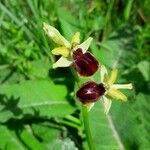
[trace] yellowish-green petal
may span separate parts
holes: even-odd
[[[111,72],[111,74],[108,80],[107,79],[107,83],[110,87],[116,80],[118,71],[117,69],[113,69]]]
[[[113,83],[112,88],[119,89],[132,89],[133,87],[134,86],[130,83],[131,84],[114,84]]]
[[[81,48],[83,53],[85,53],[88,49],[93,39],[94,38],[90,37],[88,39],[76,47],[77,48]]]
[[[106,77],[108,73],[106,67],[103,65],[102,64],[100,71],[101,81],[103,84],[106,79]]]
[[[51,39],[52,40],[57,44],[64,46],[68,48],[72,47],[71,46],[71,45],[60,33],[57,29],[52,26],[48,25],[47,23],[43,23],[43,28],[45,32]]]
[[[124,101],[127,101],[127,98],[123,93],[116,89],[112,88],[107,92],[107,95],[115,99],[120,99]]]
[[[53,64],[53,68],[62,67],[69,67],[72,63],[72,61],[71,61],[66,58],[65,58],[62,56],[58,61]]]
[[[51,51],[53,55],[62,55],[64,57],[68,57],[69,55],[69,49],[65,47],[59,47],[55,48]]]
[[[71,45],[74,47],[80,43],[80,32],[76,32],[73,37],[71,41]]]
[[[104,105],[104,113],[107,115],[110,109],[112,102],[111,100],[104,96],[103,95]]]

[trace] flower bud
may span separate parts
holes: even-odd
[[[98,84],[92,81],[88,81],[90,82],[87,82],[84,84],[82,86],[77,92],[76,95],[78,98],[83,104],[90,103],[98,101],[101,96],[105,93],[105,89],[102,83]]]
[[[94,56],[87,52],[83,54],[82,50],[83,49],[79,48],[73,52],[73,60],[74,58],[73,66],[78,73],[82,76],[87,76],[85,77],[93,75],[98,69],[99,65],[98,61],[96,60]]]

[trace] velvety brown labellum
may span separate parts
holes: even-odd
[[[82,49],[81,48],[77,49],[77,50],[73,52],[73,60],[74,58],[73,66],[78,73],[82,76],[90,76],[94,74],[98,69],[99,65],[98,61],[96,60],[94,56],[87,52],[83,54]]]
[[[88,81],[90,82],[87,82],[84,84],[82,86],[77,92],[76,95],[80,101],[84,104],[92,102],[96,102],[105,92],[105,89],[102,83],[98,84],[92,81]]]

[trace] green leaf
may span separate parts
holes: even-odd
[[[39,142],[34,135],[33,136],[32,130],[30,126],[27,125],[20,131],[18,136],[19,136],[21,141],[23,141],[23,143],[29,148],[27,149],[38,150],[46,150],[47,149],[44,145],[44,144]]]
[[[92,46],[91,46],[93,54],[94,54],[101,64],[103,64],[110,68],[118,67],[122,67],[123,65],[129,68],[130,67],[134,66],[137,61],[137,53],[136,48],[134,42],[135,40],[134,33],[135,35],[134,30],[133,30],[129,28],[126,27],[122,28],[116,32],[114,32],[110,35],[108,39],[101,42],[100,45],[100,49],[98,48],[94,42]],[[126,38],[127,37],[129,38]]]
[[[126,149],[135,149],[144,150],[149,149],[150,145],[149,141],[150,141],[149,133],[150,129],[149,122],[150,121],[149,116],[149,109],[150,105],[149,101],[150,95],[147,95],[143,93],[141,93],[137,95],[135,100],[129,100],[129,101],[125,103],[119,102],[121,103],[115,102],[117,103],[114,102],[112,107],[111,110],[113,119],[117,130],[122,140],[125,145]]]
[[[19,150],[17,149],[22,150],[27,150],[25,147],[19,140],[14,132],[10,130],[6,127],[2,125],[0,125],[0,140],[1,138],[0,143],[0,149],[5,150]]]
[[[77,149],[74,144],[74,142],[70,139],[66,137],[64,137],[66,134],[66,130],[58,125],[50,123],[50,122],[45,123],[35,124],[32,125],[32,129],[33,129],[35,135],[39,137],[40,137],[40,138],[44,144],[45,146],[46,144],[47,149],[52,150],[63,150],[61,149],[68,150],[77,150]],[[62,135],[64,136],[61,136]]]
[[[8,9],[7,8],[7,7],[0,2],[0,9],[8,15],[12,21],[13,21],[19,26],[22,22],[19,18]],[[23,26],[24,33],[25,32],[28,36],[32,41],[32,38],[34,38],[34,36],[30,30],[24,25]]]
[[[25,115],[34,115],[37,117],[41,116],[50,117],[62,117],[66,115],[70,114],[75,110],[73,106],[70,105],[66,98],[67,94],[67,90],[65,86],[61,85],[56,85],[51,82],[47,80],[37,80],[33,81],[27,81],[17,84],[8,84],[0,85],[0,92],[1,98],[0,102],[3,107],[2,109],[1,107],[1,112],[7,112],[5,113],[11,112],[11,116],[5,115],[3,113],[3,117],[7,117],[7,119],[12,118],[10,117],[20,118],[24,116]]]
[[[48,62],[41,60],[37,60],[32,62],[32,66],[29,72],[29,74],[32,78],[36,78],[34,77],[39,78],[47,78],[49,73],[50,66],[51,66],[49,62],[47,61]]]
[[[6,68],[2,70],[0,70],[0,83],[11,83],[18,82],[18,81],[20,77],[18,73],[16,72],[14,72],[7,68]]]
[[[50,122],[43,122],[45,123],[32,124],[32,129],[34,133],[35,136],[36,134],[36,137],[40,138],[42,141],[46,146],[48,148],[51,144],[52,143],[56,140],[59,139],[62,132],[62,128],[58,125],[57,124],[53,124]]]
[[[102,105],[102,102],[96,102],[94,106],[89,113],[89,119],[91,132],[96,149],[97,150],[117,150],[122,148],[123,146],[118,135],[117,131],[116,131],[110,116],[106,116],[104,113],[104,109]]]
[[[150,121],[149,117],[149,113],[150,103],[149,104],[150,95],[145,94],[141,93],[139,93],[136,98],[137,101],[136,102],[134,108],[136,113],[137,110],[137,115],[139,120],[136,120],[137,125],[133,127],[135,127],[135,136],[137,139],[139,143],[138,142],[139,146],[139,150],[148,149],[149,149],[150,145],[150,138],[149,133],[150,129],[149,122]]]
[[[125,21],[128,21],[129,17],[130,17],[131,11],[133,4],[133,0],[129,0],[126,2],[126,6],[124,10],[124,15]]]
[[[140,62],[139,62],[137,66],[141,73],[145,79],[146,81],[150,81],[150,63],[147,61],[142,61]]]

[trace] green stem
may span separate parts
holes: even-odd
[[[80,84],[80,80],[78,75],[75,71],[73,67],[69,68],[71,69],[72,74],[74,77],[77,83],[78,87],[82,86]]]
[[[82,105],[82,115],[83,113],[82,117],[83,115],[83,120],[85,131],[88,144],[90,150],[95,150],[95,148],[91,134],[90,128],[89,125],[89,119],[88,110],[86,105]],[[74,69],[74,68],[71,67],[71,71],[77,83],[79,88],[80,88],[81,85],[80,80],[78,75]]]
[[[95,150],[95,148],[91,134],[90,128],[89,125],[89,118],[87,106],[83,105],[82,106],[83,119],[85,130],[86,136],[89,147],[90,150]]]

